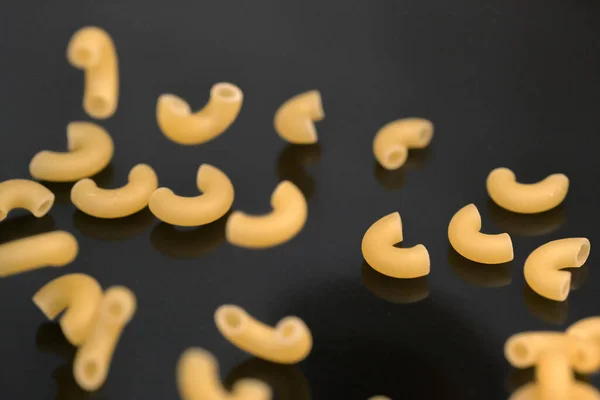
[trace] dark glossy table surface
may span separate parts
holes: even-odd
[[[308,197],[309,217],[304,230],[291,242],[262,252],[236,248],[224,241],[225,218],[204,228],[180,230],[158,222],[148,211],[117,221],[98,220],[77,212],[69,200],[70,184],[48,184],[58,198],[49,215],[39,220],[19,211],[0,224],[0,242],[59,228],[76,234],[81,252],[74,263],[62,269],[50,268],[0,280],[0,398],[5,399],[176,399],[175,366],[180,353],[189,346],[203,346],[218,357],[223,379],[229,382],[244,376],[262,377],[273,385],[279,399],[362,399],[382,393],[396,399],[505,399],[509,391],[531,378],[532,371],[512,371],[502,354],[506,337],[523,330],[563,329],[578,319],[600,313],[599,251],[593,249],[586,267],[574,274],[574,289],[566,303],[556,303],[540,298],[524,284],[523,261],[534,248],[552,239],[577,236],[599,240],[600,28],[600,3],[596,0],[317,1],[97,0],[37,1],[4,0],[0,5],[0,108],[2,116],[0,180],[28,177],[29,159],[40,149],[64,149],[67,122],[88,119],[81,107],[83,74],[66,63],[65,48],[72,33],[82,25],[97,24],[112,34],[119,52],[122,84],[119,108],[114,118],[100,122],[113,136],[117,152],[110,166],[96,178],[105,187],[120,187],[132,166],[142,161],[155,167],[161,183],[184,195],[196,195],[195,174],[200,163],[215,164],[229,175],[236,189],[234,208],[257,214],[268,211],[271,192],[282,178],[296,182]],[[70,371],[74,349],[67,344],[56,324],[47,322],[30,298],[47,281],[72,271],[91,274],[105,287],[116,284],[128,285],[138,296],[139,310],[119,343],[107,383],[98,393],[86,394],[76,387]],[[212,320],[215,309],[223,303],[236,303],[267,324],[293,313],[303,318],[314,332],[314,348],[308,359],[296,366],[277,366],[253,359],[221,338]],[[234,126],[216,140],[200,146],[182,147],[165,139],[155,123],[157,96],[170,91],[184,97],[198,110],[205,102],[212,83],[230,80],[244,90],[245,104]],[[423,242],[431,256],[431,275],[414,281],[394,281],[377,274],[364,264],[359,247],[362,235],[375,220],[395,210],[402,215],[407,246]],[[572,183],[564,205],[542,216],[517,216],[501,210],[487,199],[485,177],[498,165],[513,168],[522,182],[534,182],[553,172],[567,173]],[[480,208],[485,232],[509,232],[514,240],[515,260],[505,265],[487,266],[467,262],[450,249],[445,231],[452,214],[471,201]],[[371,151],[372,137],[384,123],[405,116],[423,116],[435,122],[436,132],[430,149],[412,152],[405,167],[394,173],[378,168]],[[318,126],[319,145],[302,147],[287,146],[274,132],[271,118],[285,98],[312,88],[321,90],[326,117]]]

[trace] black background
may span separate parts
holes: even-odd
[[[64,229],[77,235],[81,250],[76,262],[62,269],[50,268],[0,280],[0,397],[8,399],[176,399],[175,366],[180,353],[189,346],[202,346],[218,356],[224,381],[255,374],[269,380],[284,399],[363,399],[378,393],[397,399],[504,399],[510,390],[530,377],[532,371],[514,372],[503,358],[503,343],[509,335],[523,330],[563,329],[576,320],[600,313],[598,251],[593,249],[586,267],[573,278],[578,289],[563,304],[546,301],[527,289],[521,271],[526,256],[537,246],[554,239],[584,235],[596,244],[598,229],[598,140],[600,121],[600,3],[595,0],[212,1],[100,0],[34,1],[3,0],[0,6],[0,108],[1,112],[0,179],[28,178],[28,162],[41,149],[65,150],[67,122],[88,119],[81,107],[83,73],[69,65],[64,54],[70,36],[80,27],[92,24],[106,28],[117,44],[122,82],[119,109],[113,118],[100,122],[112,135],[117,149],[112,164],[96,180],[106,187],[119,187],[135,163],[146,162],[156,169],[161,184],[183,195],[196,195],[195,174],[200,163],[211,163],[227,173],[236,189],[234,208],[253,213],[268,212],[270,194],[281,179],[291,179],[309,196],[309,218],[303,231],[291,242],[262,252],[236,248],[224,241],[224,219],[204,228],[181,230],[160,223],[147,211],[123,220],[101,221],[82,214],[69,202],[69,184],[48,184],[58,197],[49,215],[39,220],[17,211],[0,224],[0,242],[53,229]],[[85,394],[75,386],[69,369],[74,350],[65,343],[56,324],[48,323],[29,298],[47,281],[72,271],[89,273],[105,287],[121,283],[138,295],[139,310],[120,341],[106,385],[97,393]],[[236,303],[267,324],[293,313],[303,318],[313,330],[314,350],[299,366],[281,367],[251,359],[220,337],[211,316],[222,303]],[[155,102],[160,93],[177,93],[198,110],[206,102],[211,85],[226,80],[241,86],[246,99],[237,121],[225,134],[202,146],[182,147],[163,137],[155,122]],[[411,282],[387,280],[364,265],[359,248],[362,235],[375,220],[395,210],[402,215],[407,246],[423,242],[431,255],[432,271],[429,277]],[[564,205],[545,215],[523,217],[504,212],[488,202],[484,180],[491,169],[501,166],[513,168],[522,182],[534,182],[553,172],[567,173],[572,183]],[[453,213],[471,201],[480,208],[485,232],[510,232],[515,248],[515,261],[497,267],[470,264],[450,250],[445,230]],[[371,151],[373,135],[386,122],[406,116],[422,116],[435,122],[435,135],[429,150],[412,152],[404,169],[390,173],[378,168]],[[320,89],[327,118],[318,124],[319,146],[293,147],[281,141],[272,128],[273,113],[286,98],[309,89]]]

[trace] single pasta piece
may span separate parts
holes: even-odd
[[[600,347],[600,317],[596,316],[597,317],[589,317],[581,320],[573,324],[568,328],[566,332],[568,335],[591,341]]]
[[[222,305],[216,311],[214,317],[217,328],[225,338],[238,348],[260,358],[270,361],[283,364],[292,364],[300,362],[307,357],[312,348],[312,336],[310,330],[300,318],[291,316],[281,319],[274,328],[267,325],[255,319],[240,307],[233,305]]]
[[[536,379],[540,398],[546,400],[559,400],[568,399],[569,395],[573,388],[575,382],[575,378],[567,354],[560,350],[549,349],[544,351],[540,354],[536,368]]]
[[[265,215],[259,216],[254,216],[238,211],[232,213],[226,224],[226,239],[231,243],[238,246],[250,248],[266,248],[281,244],[290,240],[300,232],[306,222],[308,210],[306,200],[300,190],[291,181],[282,181],[275,189],[271,197],[271,204],[273,211]]]
[[[373,151],[376,158],[380,165],[386,169],[391,170],[398,169],[405,163],[408,156],[408,148],[414,148],[421,149],[427,147],[433,138],[434,128],[433,124],[428,120],[420,118],[405,118],[390,122],[383,126],[377,133],[373,142]]]
[[[394,244],[401,242],[403,238],[402,222],[398,211],[385,216],[374,223],[365,233],[362,240],[362,252],[363,256],[367,262],[372,268],[385,275],[396,278],[415,278],[428,275],[430,271],[430,258],[426,247],[421,244],[408,248],[400,248],[394,247]]]
[[[579,268],[585,263],[589,255],[591,247],[588,239],[584,238],[570,238],[552,241],[541,246],[534,250],[525,261],[524,272],[525,279],[528,284],[535,292],[544,297],[557,301],[563,301],[567,299],[570,290],[571,278],[571,273],[567,271],[560,271],[564,268]]]
[[[490,264],[498,264],[508,262],[514,258],[512,242],[510,237],[507,233],[497,234],[485,234],[480,232],[481,228],[481,217],[477,208],[474,204],[469,204],[458,211],[452,218],[448,227],[448,233],[449,241],[452,246],[459,254],[468,259],[479,263]]]
[[[234,200],[234,187],[225,173],[219,169],[209,164],[202,164],[198,170],[196,180],[197,187],[204,194],[194,197],[184,197],[174,194],[172,190],[164,187],[160,188],[153,193],[149,202],[149,209],[160,220],[173,225],[184,226],[198,226],[207,224],[217,220],[228,212]]]
[[[79,29],[72,37],[67,47],[67,57],[72,66],[85,70],[85,86],[83,102],[84,110],[91,116],[98,119],[106,119],[113,115],[117,108],[119,93],[119,77],[117,53],[112,39],[108,33],[100,28],[91,26]]]
[[[297,95],[289,99],[280,106],[275,115],[274,120],[275,129],[281,138],[291,143],[298,144],[313,144],[317,142],[318,138],[314,122],[322,120],[325,117],[322,105],[320,92],[316,90],[312,90]]]
[[[600,400],[600,393],[592,386],[583,382],[575,381],[569,392],[568,396],[561,399],[569,400]],[[509,400],[546,400],[546,398],[541,395],[539,384],[533,383],[525,384],[510,396]]]
[[[136,310],[136,297],[128,288],[120,286],[115,286],[107,289],[98,307],[97,317],[92,325],[90,333],[76,353],[73,368],[75,380],[83,390],[92,391],[97,390],[106,380],[115,348],[125,326],[132,318]]]
[[[243,379],[235,383],[231,392],[226,391],[221,382],[218,372],[218,362],[212,354],[205,350],[198,348],[188,348],[180,357],[178,362],[176,374],[179,393],[182,400],[271,400],[271,391],[270,387],[261,381],[253,379]]]
[[[243,100],[243,94],[240,88],[230,83],[222,82],[216,84],[211,88],[209,101],[199,112],[192,113],[190,105],[183,99],[173,94],[163,94],[158,98],[157,107],[157,122],[163,134],[174,142],[184,145],[195,145],[207,142],[220,135],[231,126],[236,119],[241,109]]]
[[[47,233],[31,236],[23,239],[16,240],[0,245],[0,277],[5,277],[49,266],[54,267],[61,267],[70,263],[76,258],[78,251],[78,245],[77,241],[73,235],[64,231],[55,231]]]
[[[486,184],[488,193],[491,199],[501,207],[513,212],[526,214],[541,213],[549,210],[559,205],[565,198],[567,194],[569,186],[569,180],[567,176],[563,174],[553,174],[538,182],[533,184],[524,184],[516,182],[515,174],[509,168],[496,168],[489,173]]]
[[[130,172],[128,178],[128,184],[118,189],[99,189],[94,181],[86,178],[79,181],[74,185],[71,191],[71,199],[73,203],[78,209],[87,214],[95,217],[108,219],[125,217],[136,213],[144,208],[148,205],[151,195],[155,192],[158,186],[158,179],[154,170],[149,166],[145,164],[137,164]]]
[[[36,217],[40,218],[48,213],[54,203],[55,197],[53,193],[44,186],[34,181],[21,179],[14,179],[5,181],[0,183],[0,221],[4,220],[8,214],[12,209],[21,208],[26,209]]]
[[[90,330],[103,294],[102,289],[98,282],[91,276],[79,273],[74,273],[62,276],[51,281],[45,285],[35,293],[32,299],[34,303],[44,314],[49,320],[53,320],[62,312],[66,310],[60,320],[60,325],[65,336],[70,343],[77,346],[84,342]]]
[[[98,125],[88,122],[70,122],[67,127],[67,139],[69,152],[42,151],[36,154],[31,161],[29,167],[30,174],[36,179],[54,182],[71,182],[92,176],[104,169],[111,161],[114,150],[114,144],[108,132]]]

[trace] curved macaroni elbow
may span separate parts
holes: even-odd
[[[150,211],[160,220],[173,225],[184,226],[198,226],[207,224],[217,220],[227,213],[231,207],[234,199],[234,188],[226,174],[219,169],[209,164],[202,164],[198,169],[196,181],[198,189],[204,194],[194,197],[184,197],[174,194],[169,188],[160,188],[153,193],[149,202]]]
[[[300,190],[292,183],[288,181],[282,181],[275,189],[271,197],[272,212],[262,216],[252,216],[239,211],[234,212],[229,218],[226,225],[226,239],[231,243],[238,246],[250,248],[267,248],[281,244],[290,240],[300,232],[306,221],[308,212],[306,200]]]
[[[488,176],[486,183],[488,193],[491,199],[498,205],[503,208],[513,212],[526,214],[541,213],[556,207],[564,200],[567,194],[569,186],[569,180],[567,176],[563,174],[554,174],[547,177],[539,182],[531,184],[524,184],[516,182],[515,174],[509,168],[495,168]]]
[[[475,205],[469,204],[458,211],[452,218],[448,227],[448,235],[449,241],[453,248],[462,256],[468,259],[479,263],[488,264],[497,264],[509,262],[514,258],[512,242],[510,237],[507,233],[497,234],[485,234],[480,232],[481,228],[481,217]]]
[[[567,399],[588,400],[600,400],[600,392],[592,386],[586,383],[575,381],[569,390],[568,397],[562,397]],[[547,398],[543,397],[538,383],[529,383],[522,386],[510,396],[509,400],[544,400]]]
[[[575,378],[569,362],[568,356],[559,349],[555,350],[550,349],[541,353],[537,364],[535,372],[537,384],[539,392],[539,398],[546,400],[559,400],[568,399],[575,383]]]
[[[91,116],[98,119],[105,119],[113,115],[117,108],[119,93],[119,78],[117,53],[112,39],[108,33],[99,27],[83,27],[72,36],[67,49],[67,57],[72,66],[85,70],[85,87],[83,101],[84,110]]]
[[[427,147],[433,138],[434,127],[431,121],[420,118],[405,118],[390,122],[383,126],[376,134],[373,143],[373,152],[380,165],[386,169],[391,170],[397,169],[404,165],[408,156],[408,148],[415,148],[421,149]]]
[[[535,292],[544,297],[557,301],[563,301],[567,299],[570,290],[571,278],[571,273],[567,271],[562,271],[563,268],[579,268],[585,263],[589,255],[591,248],[589,240],[585,238],[570,238],[552,241],[541,246],[534,250],[525,261],[524,272],[525,279],[528,284]]]
[[[29,167],[30,174],[36,179],[54,182],[71,182],[92,176],[104,169],[111,161],[114,151],[114,144],[108,132],[98,125],[88,122],[70,122],[67,127],[67,139],[69,152],[42,151],[36,154],[31,161]]]
[[[430,271],[430,258],[427,249],[421,244],[415,246],[410,248],[398,248],[393,245],[403,240],[403,235],[401,218],[398,212],[394,212],[376,221],[366,232],[363,237],[361,246],[363,256],[367,262],[372,268],[385,275],[397,278],[415,278],[428,275]]]
[[[320,92],[316,90],[312,90],[295,96],[283,103],[276,112],[274,119],[274,126],[276,131],[281,138],[291,143],[298,144],[315,144],[318,140],[317,132],[313,122],[322,120],[325,116],[322,104]]]
[[[252,317],[240,307],[232,305],[223,305],[216,310],[214,317],[217,328],[225,338],[238,348],[260,358],[277,363],[288,364],[298,363],[307,357],[312,348],[312,335],[305,323],[299,317],[287,317],[280,320],[274,328],[264,324]]]
[[[40,218],[48,213],[54,203],[55,197],[52,192],[42,185],[34,181],[21,179],[16,179],[5,181],[0,183],[0,221],[4,220],[12,209],[21,208],[26,209],[36,217]]]
[[[212,86],[210,93],[210,98],[205,107],[196,113],[192,113],[190,105],[184,99],[172,94],[162,94],[157,101],[157,122],[164,135],[174,142],[184,145],[195,145],[207,142],[220,135],[231,126],[236,119],[241,109],[243,101],[243,94],[240,88],[230,83],[221,82]]]
[[[582,339],[589,340],[596,344],[600,349],[600,317],[596,316],[597,317],[589,317],[581,320],[573,324],[568,328],[566,332],[568,335],[576,337]]]
[[[100,189],[92,179],[84,179],[77,182],[73,187],[71,191],[71,199],[73,203],[78,209],[87,214],[99,218],[104,218],[108,219],[125,217],[137,213],[148,205],[151,196],[156,190],[158,186],[158,179],[154,170],[149,166],[145,164],[137,164],[130,172],[128,178],[128,184],[118,189]]]

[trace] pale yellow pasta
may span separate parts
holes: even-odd
[[[361,246],[363,256],[367,262],[372,268],[385,275],[396,278],[414,278],[428,275],[430,271],[430,258],[426,247],[421,244],[408,248],[398,248],[393,246],[403,240],[403,233],[401,217],[398,212],[394,212],[385,216],[374,223],[366,232],[363,237]]]
[[[525,261],[524,272],[525,279],[528,284],[535,292],[544,297],[557,301],[563,301],[567,299],[570,290],[571,278],[571,273],[567,271],[562,271],[563,268],[579,268],[585,263],[589,255],[591,249],[589,240],[585,238],[570,238],[552,241],[541,246],[534,250]]]
[[[97,316],[93,323],[89,334],[77,352],[74,361],[73,370],[75,379],[81,388],[88,391],[97,390],[106,380],[114,351],[124,328],[133,316],[136,310],[136,296],[128,289],[121,286],[115,286],[107,289],[98,307]]]
[[[0,183],[0,221],[4,220],[10,211],[17,208],[25,208],[35,216],[39,218],[47,214],[53,205],[55,198],[54,194],[44,186],[34,181],[18,179],[4,181]]]
[[[0,245],[0,277],[4,277],[37,269],[44,267],[61,267],[70,263],[76,258],[78,251],[78,243],[74,236],[67,232],[63,231],[53,231],[55,232],[46,233],[28,237],[23,239],[16,240]]]
[[[405,118],[390,122],[383,126],[377,133],[373,142],[373,152],[380,165],[386,169],[391,170],[398,169],[405,163],[408,156],[408,148],[414,148],[421,149],[427,147],[433,138],[434,128],[433,124],[428,120],[420,118]]]
[[[230,83],[221,82],[216,84],[211,88],[209,101],[199,112],[192,113],[190,105],[183,99],[173,94],[164,94],[159,97],[157,104],[157,122],[164,135],[176,143],[187,145],[195,145],[207,142],[220,135],[231,126],[236,119],[241,109],[243,100],[243,94],[240,88]]]
[[[45,285],[35,293],[32,299],[34,303],[44,314],[50,320],[54,320],[61,312],[65,311],[60,320],[60,325],[64,335],[71,344],[78,346],[85,340],[90,330],[103,294],[102,289],[98,282],[88,275],[77,273],[62,276],[51,281]]]
[[[238,246],[250,248],[266,248],[281,244],[290,240],[300,232],[306,222],[308,210],[306,200],[300,190],[291,181],[282,181],[275,189],[271,197],[272,211],[266,215],[256,216],[249,215],[240,211],[233,212],[226,223],[226,239],[231,243]]]
[[[572,390],[575,382],[575,378],[569,360],[568,355],[560,349],[549,349],[542,352],[539,357],[536,367],[536,379],[540,398],[547,400],[562,400],[567,398]]]
[[[492,200],[501,207],[513,212],[528,214],[545,212],[559,205],[565,198],[567,194],[569,186],[569,179],[563,174],[554,174],[547,177],[541,181],[531,184],[526,184],[518,183],[514,174],[509,168],[495,168],[488,176],[486,184],[488,193]]]
[[[114,144],[108,132],[98,125],[88,122],[70,122],[67,127],[67,134],[68,152],[41,151],[34,156],[29,165],[30,174],[36,179],[55,182],[71,182],[95,175],[107,166],[111,161],[114,150]]]
[[[83,101],[84,110],[91,116],[98,119],[104,119],[113,115],[117,108],[119,93],[119,77],[117,53],[112,39],[107,32],[97,27],[83,27],[72,36],[67,49],[67,58],[74,67],[85,70],[85,85]]]
[[[600,393],[591,385],[581,382],[575,381],[567,397],[560,399],[569,400],[600,400]],[[524,385],[516,391],[510,396],[509,400],[545,400],[547,399],[541,396],[538,383],[530,383],[525,385]]]
[[[234,188],[226,174],[219,169],[209,164],[202,164],[198,169],[196,182],[198,189],[204,194],[194,197],[184,197],[176,195],[169,188],[160,188],[153,193],[150,199],[149,206],[150,211],[160,220],[173,225],[184,226],[198,226],[207,224],[217,220],[228,212],[234,200]]]
[[[222,305],[216,311],[214,317],[217,328],[225,338],[238,348],[260,358],[277,363],[288,364],[298,363],[307,357],[312,348],[312,336],[310,330],[300,318],[291,316],[281,319],[274,328],[262,323],[251,316],[240,307],[233,305]]]
[[[315,144],[318,140],[317,132],[313,122],[322,120],[325,117],[322,105],[320,93],[316,90],[312,90],[297,95],[289,99],[280,106],[275,115],[274,120],[275,130],[281,138],[291,143],[298,144]]]
[[[510,237],[507,233],[497,234],[485,234],[480,232],[481,228],[481,217],[477,208],[474,204],[469,204],[458,211],[452,218],[448,227],[448,235],[449,241],[452,246],[459,254],[468,259],[479,263],[488,264],[495,264],[504,263],[510,261],[514,258],[512,242]]]
[[[87,214],[95,217],[108,219],[115,218],[119,218],[131,215],[141,210],[147,206],[151,196],[156,190],[158,186],[158,179],[154,170],[149,166],[145,164],[137,164],[130,172],[128,178],[128,184],[118,189],[102,189],[97,187],[96,183],[92,180],[87,178],[79,181],[74,185],[71,191],[71,199],[73,203],[78,209]]]
[[[591,341],[600,347],[600,317],[596,316],[597,317],[589,317],[581,320],[573,324],[568,328],[566,332],[568,335]]]

